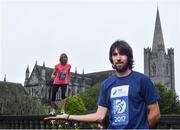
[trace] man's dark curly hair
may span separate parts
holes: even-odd
[[[129,58],[128,59],[129,68],[132,69],[134,64],[133,56],[133,52],[132,49],[126,41],[120,40],[115,41],[112,45],[111,45],[109,53],[109,59],[111,63],[112,64],[113,64],[112,57],[112,55],[115,49],[117,48],[120,53],[120,54],[125,55]]]

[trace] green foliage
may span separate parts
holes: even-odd
[[[83,101],[80,96],[71,96],[66,99],[65,110],[66,113],[74,115],[77,114],[81,114],[85,112],[86,111]]]
[[[0,97],[0,105],[1,109],[0,114],[3,115],[26,115],[41,114],[45,114],[45,113],[42,108],[41,104],[40,99],[34,98],[27,96],[23,95],[25,96],[16,96],[12,95],[7,98],[3,97]]]
[[[34,98],[30,96],[28,96],[24,88],[21,84],[17,84],[6,82],[8,83],[1,83],[0,90],[0,115],[36,115],[45,114],[44,107],[43,109],[41,103],[40,98]]]
[[[80,96],[71,96],[67,98],[65,104],[65,113],[73,115],[77,115],[82,114],[86,111],[83,101]],[[72,122],[68,121],[68,122],[64,120],[56,120],[58,121],[51,122],[51,128],[54,129],[78,129],[82,127],[82,124],[80,124],[77,122]],[[56,108],[56,115],[60,113],[60,108],[58,108],[60,107]]]
[[[180,114],[180,101],[178,99],[178,95],[177,97],[176,93],[171,90],[166,89],[166,87],[160,84],[155,84],[156,87],[159,93],[161,98],[160,99],[158,103],[159,103],[161,114]]]
[[[97,106],[97,102],[99,94],[100,88],[100,83],[99,83],[95,85],[86,89],[85,92],[80,94],[80,95],[82,99],[85,104],[85,106],[88,112],[89,111],[96,110]]]

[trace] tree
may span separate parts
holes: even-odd
[[[32,115],[36,114],[37,115],[41,115],[45,114],[45,112],[41,104],[40,99],[31,97],[29,96],[24,96],[10,95],[12,96],[0,97],[0,115]]]
[[[180,114],[180,100],[179,102],[178,97],[174,91],[170,90],[169,90],[164,86],[160,84],[155,84],[156,87],[159,93],[161,98],[160,99],[158,103],[159,103],[161,114]]]
[[[80,94],[80,95],[82,99],[85,104],[85,106],[88,112],[89,111],[96,110],[97,106],[97,102],[99,94],[100,88],[100,83],[99,83],[95,85],[86,89],[85,92]]]

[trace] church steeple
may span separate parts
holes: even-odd
[[[26,86],[29,78],[29,66],[28,64],[25,74],[25,79],[24,86]]]
[[[29,73],[29,66],[28,64],[26,71],[26,73],[30,74]]]
[[[85,78],[84,70],[83,68],[82,76],[82,80],[86,79]]]
[[[4,77],[4,82],[6,82],[6,73]]]
[[[151,78],[151,80],[155,83],[160,83],[169,89],[175,91],[175,85],[174,66],[174,49],[168,49],[167,54],[166,54],[165,50],[165,46],[163,36],[161,25],[159,10],[157,7],[156,21],[155,22],[154,36],[153,41],[152,50],[151,52],[151,48],[148,48],[144,49],[144,73]]]
[[[159,9],[157,7],[157,11],[155,25],[154,34],[153,41],[152,52],[159,52],[160,50],[164,52],[165,52],[165,49],[163,35],[161,25],[160,17],[159,13]]]

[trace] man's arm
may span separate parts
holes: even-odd
[[[96,112],[96,113],[89,114],[83,115],[67,115],[69,114],[58,115],[54,117],[48,117],[44,119],[46,120],[55,120],[59,119],[66,120],[76,121],[85,122],[93,122],[102,123],[106,116],[108,109],[106,107],[98,106],[98,108]]]
[[[149,110],[148,115],[148,119],[149,127],[152,128],[153,128],[160,118],[160,112],[158,102],[155,102],[155,103],[148,105],[148,112]]]
[[[69,116],[69,120],[79,121],[84,122],[98,122],[102,123],[105,118],[105,117],[107,113],[107,108],[106,107],[98,106],[98,108],[96,112],[96,113],[89,114],[85,115],[71,115]]]

